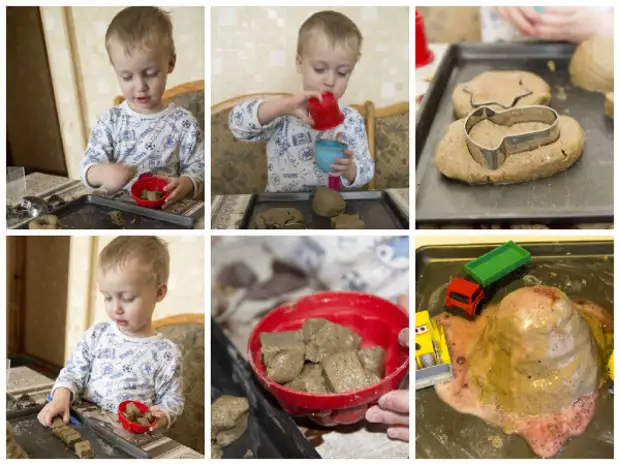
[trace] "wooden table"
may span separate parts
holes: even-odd
[[[54,194],[61,196],[66,201],[70,201],[90,193],[96,192],[92,189],[86,187],[79,180],[75,180],[63,177],[39,173],[32,173],[25,177],[26,183],[26,190],[18,195],[7,192],[7,205],[14,205],[19,203],[24,196],[34,196],[46,198]],[[190,200],[183,200],[173,205],[168,212],[179,214],[186,216],[197,216],[198,220],[195,229],[204,229],[205,225],[205,215],[204,211],[205,203],[202,201]],[[6,225],[11,229],[17,228],[30,220],[26,220]],[[117,198],[124,201],[135,202],[127,192]],[[97,192],[99,196],[104,194]]]
[[[98,422],[102,426],[132,443],[151,455],[155,459],[200,459],[205,457],[201,454],[167,437],[160,433],[141,435],[134,435],[124,430],[118,421],[116,414],[105,411],[91,404],[74,404],[74,409],[85,417]],[[7,387],[7,394],[17,398],[24,394],[28,394],[39,406],[47,403],[47,397],[54,384],[53,380],[27,367],[17,367],[9,369]]]
[[[211,229],[238,229],[239,224],[243,218],[250,202],[252,194],[244,194],[242,195],[216,195],[212,197],[211,212]],[[397,207],[404,216],[409,218],[409,188],[402,188],[400,189],[387,189],[386,191]]]

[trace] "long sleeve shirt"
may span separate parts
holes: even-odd
[[[320,170],[314,160],[314,143],[317,137],[324,140],[335,140],[338,133],[342,133],[342,141],[353,154],[356,166],[356,178],[351,184],[345,177],[341,177],[342,186],[348,188],[358,188],[367,184],[374,175],[374,163],[370,156],[365,129],[364,121],[360,113],[348,106],[340,106],[345,118],[343,123],[336,128],[325,131],[317,131],[296,117],[290,116],[279,117],[264,126],[260,124],[258,118],[258,109],[263,100],[251,100],[237,104],[229,114],[229,129],[238,140],[249,142],[266,142],[268,180],[266,188],[267,192],[292,192],[313,190],[316,186],[328,186],[328,174]]]
[[[197,121],[189,111],[172,103],[164,110],[155,114],[140,114],[132,110],[126,100],[119,105],[111,108],[101,117],[93,127],[80,169],[82,182],[88,187],[93,187],[87,182],[86,173],[93,165],[105,163],[120,163],[138,168],[136,175],[124,188],[128,190],[141,174],[148,173],[161,176],[174,177],[187,176],[192,182],[194,189],[194,198],[202,197],[204,190],[205,164],[204,139]]]
[[[115,324],[109,322],[96,324],[87,331],[72,353],[71,357],[58,376],[52,392],[62,387],[71,391],[73,400],[80,396],[96,404],[104,410],[116,412],[119,404],[126,400],[136,400],[151,406],[158,406],[167,414],[170,425],[181,415],[184,405],[182,374],[182,356],[178,346],[160,334],[146,338],[135,338],[124,335]]]

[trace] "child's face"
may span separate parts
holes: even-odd
[[[99,290],[103,294],[106,313],[124,334],[134,337],[147,337],[154,334],[151,325],[153,312],[156,304],[164,299],[167,290],[165,284],[157,286],[151,273],[136,259],[130,259],[121,267],[111,268],[104,271],[100,269],[97,278]]]
[[[339,100],[345,92],[349,81],[357,61],[357,51],[340,43],[333,44],[324,33],[316,31],[308,38],[308,42],[303,48],[303,55],[297,57],[297,68],[302,77],[303,91],[314,91],[318,92],[331,91]]]
[[[157,113],[165,108],[161,99],[166,87],[167,75],[173,70],[175,62],[174,57],[169,57],[167,53],[160,48],[155,47],[148,49],[141,47],[136,47],[128,55],[124,46],[113,38],[109,44],[109,56],[116,73],[122,94],[135,112],[146,114]]]

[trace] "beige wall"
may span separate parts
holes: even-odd
[[[121,7],[41,7],[41,14],[58,111],[69,177],[79,177],[79,166],[91,127],[101,114],[113,104],[114,97],[120,93],[115,74],[108,60],[104,42],[105,34],[108,24]],[[168,80],[168,88],[185,82],[204,79],[204,55],[205,13],[203,7],[161,7],[171,13],[178,64]]]
[[[94,278],[97,255],[115,236],[104,236],[102,237],[71,237],[71,245],[69,279],[69,299],[67,307],[67,316],[65,353],[69,354],[82,336],[85,330],[96,322],[108,321],[103,304],[103,299],[98,292]],[[193,237],[161,236],[168,244],[171,260],[167,297],[156,308],[153,319],[159,319],[173,315],[188,313],[205,313],[205,264],[205,238],[198,236]]]
[[[313,13],[328,8],[308,7],[215,7],[211,9],[212,41],[212,104],[240,95],[261,92],[297,92],[301,90],[301,82],[295,67],[297,32],[303,21]],[[380,106],[409,100],[409,33],[409,9],[405,7],[334,7],[333,9],[349,16],[359,27],[364,37],[362,56],[352,76],[346,93],[342,99],[344,103],[361,103],[370,99]]]

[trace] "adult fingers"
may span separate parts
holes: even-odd
[[[379,406],[383,409],[401,413],[409,413],[409,392],[406,390],[395,390],[390,392],[389,392],[381,397],[378,402]]]
[[[570,16],[582,12],[583,8],[581,7],[562,6],[558,7],[550,6],[545,6],[543,12],[544,14],[557,15]]]
[[[407,347],[409,347],[409,330],[410,329],[406,328],[401,331],[400,332],[398,336],[398,340],[401,345]]]
[[[388,428],[387,433],[388,437],[392,439],[403,440],[401,441],[409,442],[409,428],[403,427],[391,427],[393,428]]]
[[[407,295],[401,295],[398,299],[397,304],[399,305],[408,311],[409,309],[409,296]]]
[[[515,8],[510,10],[511,23],[524,35],[527,36],[533,35],[535,33],[535,29],[533,25],[519,8]]]
[[[537,24],[540,20],[540,14],[538,13],[534,7],[526,6],[522,7],[519,7],[519,9],[522,14],[524,18],[532,24]]]
[[[542,40],[553,41],[564,40],[565,33],[561,29],[554,25],[553,26],[549,25],[541,25],[543,24],[537,26],[536,31],[536,37]]]
[[[366,414],[366,418],[368,422],[374,423],[378,423],[390,425],[407,425],[409,422],[409,417],[408,413],[406,414],[398,413],[386,410],[383,410],[377,406],[373,406],[367,410]]]

